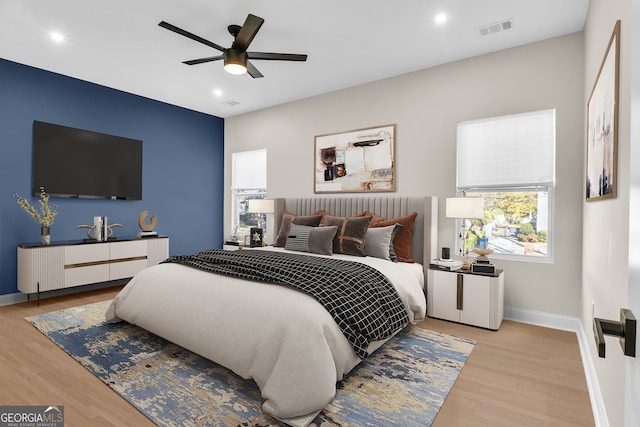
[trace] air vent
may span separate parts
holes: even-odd
[[[231,100],[221,103],[224,105],[232,107],[241,104],[237,101]]]
[[[501,21],[486,25],[476,28],[477,34],[482,37],[491,35],[500,32],[512,29],[514,24],[513,18],[509,18]]]

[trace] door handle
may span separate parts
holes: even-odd
[[[456,306],[457,310],[464,310],[463,303],[464,281],[464,277],[463,274],[457,274],[457,297]]]
[[[616,321],[594,318],[593,324],[594,336],[598,350],[599,357],[604,358],[606,354],[604,335],[618,336],[624,354],[627,356],[635,357],[636,345],[636,319],[631,310],[625,309],[620,309],[620,321]]]

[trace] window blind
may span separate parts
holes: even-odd
[[[255,150],[232,153],[232,189],[262,189],[266,188],[267,182],[266,165],[267,161],[266,154],[266,149]]]
[[[555,109],[462,122],[457,126],[457,188],[461,190],[479,188],[544,186],[553,185],[555,170]]]

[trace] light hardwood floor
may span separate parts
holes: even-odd
[[[593,426],[594,422],[576,336],[571,333],[506,321],[497,332],[427,318],[420,326],[443,332],[474,339],[478,341],[467,363],[437,417],[432,427],[479,426],[504,427],[545,426]],[[64,405],[66,427],[87,426],[153,426],[149,420],[24,320],[27,316],[110,299],[120,290],[116,287],[41,300],[40,308],[33,302],[0,307],[0,405]]]

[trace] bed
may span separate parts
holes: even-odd
[[[361,358],[373,352],[402,328],[381,339],[370,339],[357,347],[334,313],[305,292],[290,287],[217,274],[177,262],[169,262],[150,267],[137,274],[114,299],[106,313],[107,321],[114,322],[124,320],[137,325],[226,367],[242,377],[253,379],[259,387],[264,400],[263,409],[275,418],[293,426],[306,426],[333,399],[338,382],[360,362]],[[375,274],[382,274],[396,291],[408,322],[420,322],[426,314],[424,265],[436,254],[437,234],[437,198],[373,197],[369,198],[300,198],[275,199],[275,224],[280,224],[286,214],[305,216],[322,211],[345,219],[368,211],[392,220],[416,212],[410,253],[417,263],[393,262],[372,256],[360,257],[336,253],[329,255],[300,253],[283,248],[269,247],[237,251],[236,255],[220,250],[207,251],[207,256],[240,256],[271,260],[281,256],[296,260],[311,257],[319,264],[332,264],[344,261]]]

